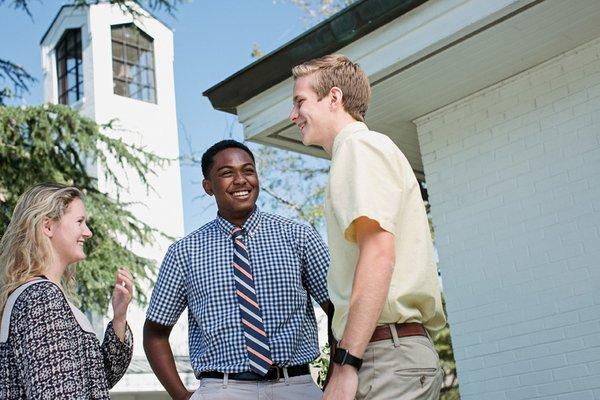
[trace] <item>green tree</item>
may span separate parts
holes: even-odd
[[[127,189],[117,177],[117,171],[125,169],[132,171],[148,191],[153,190],[147,181],[155,168],[160,167],[169,161],[139,147],[127,144],[121,140],[112,138],[106,134],[107,130],[120,130],[116,120],[101,126],[68,107],[59,105],[48,105],[28,107],[12,107],[6,105],[10,100],[27,92],[36,79],[18,64],[0,56],[0,98],[0,236],[4,233],[19,195],[29,186],[46,181],[54,181],[74,185],[82,189],[86,196],[85,201],[89,216],[89,223],[94,235],[86,244],[87,259],[77,267],[77,294],[83,309],[104,313],[107,308],[117,267],[125,266],[136,276],[136,302],[143,304],[146,300],[142,287],[147,286],[154,276],[156,267],[154,261],[140,256],[129,250],[133,244],[147,245],[152,243],[157,236],[162,234],[136,217],[129,209],[130,204],[120,199]],[[141,2],[153,10],[162,9],[172,14],[181,0],[148,0]],[[104,172],[102,178],[115,189],[113,196],[98,190],[98,179],[91,170],[95,167]],[[23,11],[30,16],[29,0],[0,0],[0,4]],[[136,18],[140,15],[135,3],[124,0],[110,0],[111,4],[116,4]],[[96,0],[74,0],[72,4],[84,8]]]
[[[34,77],[30,75],[27,71],[20,66],[8,60],[0,59],[0,77],[4,82],[9,84],[1,88],[0,89],[0,106],[6,105],[6,101],[16,96],[20,96],[24,92],[29,91],[29,85],[34,83],[36,81]],[[10,84],[12,84],[13,90],[11,90]]]

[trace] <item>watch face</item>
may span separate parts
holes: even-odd
[[[333,361],[336,363],[343,365],[345,362],[346,357],[348,353],[347,349],[337,348],[334,357]]]

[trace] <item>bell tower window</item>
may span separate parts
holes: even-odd
[[[152,103],[156,103],[156,91],[154,61],[153,39],[133,24],[111,26],[113,74],[113,90],[115,94]]]
[[[67,29],[57,44],[55,52],[56,56],[58,91],[58,101],[60,104],[71,105],[83,97],[83,79],[82,54],[81,29]]]

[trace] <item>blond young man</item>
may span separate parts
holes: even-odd
[[[329,182],[326,194],[325,211],[331,260],[328,276],[328,291],[335,309],[332,326],[337,343],[333,358],[333,370],[323,399],[362,399],[367,396],[374,399],[438,399],[443,376],[437,355],[428,332],[441,329],[445,324],[430,232],[418,182],[406,158],[389,137],[369,130],[364,122],[370,96],[370,85],[362,69],[343,55],[329,55],[294,67],[292,71],[295,80],[290,120],[300,128],[304,145],[320,145],[331,157]]]

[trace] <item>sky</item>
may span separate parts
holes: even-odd
[[[303,32],[307,27],[303,12],[296,6],[286,1],[260,0],[193,0],[188,3],[179,5],[174,18],[161,11],[152,12],[174,30],[174,65],[176,100],[180,148],[182,154],[192,150],[201,153],[212,144],[231,135],[235,139],[242,140],[243,134],[235,116],[214,110],[208,99],[202,96],[202,92],[236,72],[252,62],[251,51],[256,43],[265,54],[279,47]],[[64,1],[30,0],[33,19],[24,12],[9,8],[10,0],[0,7],[0,58],[8,59],[22,66],[38,80],[19,103],[30,105],[41,104],[43,97],[41,81],[42,75],[39,42]],[[181,166],[185,230],[187,234],[216,216],[213,200],[201,197],[201,168]]]

